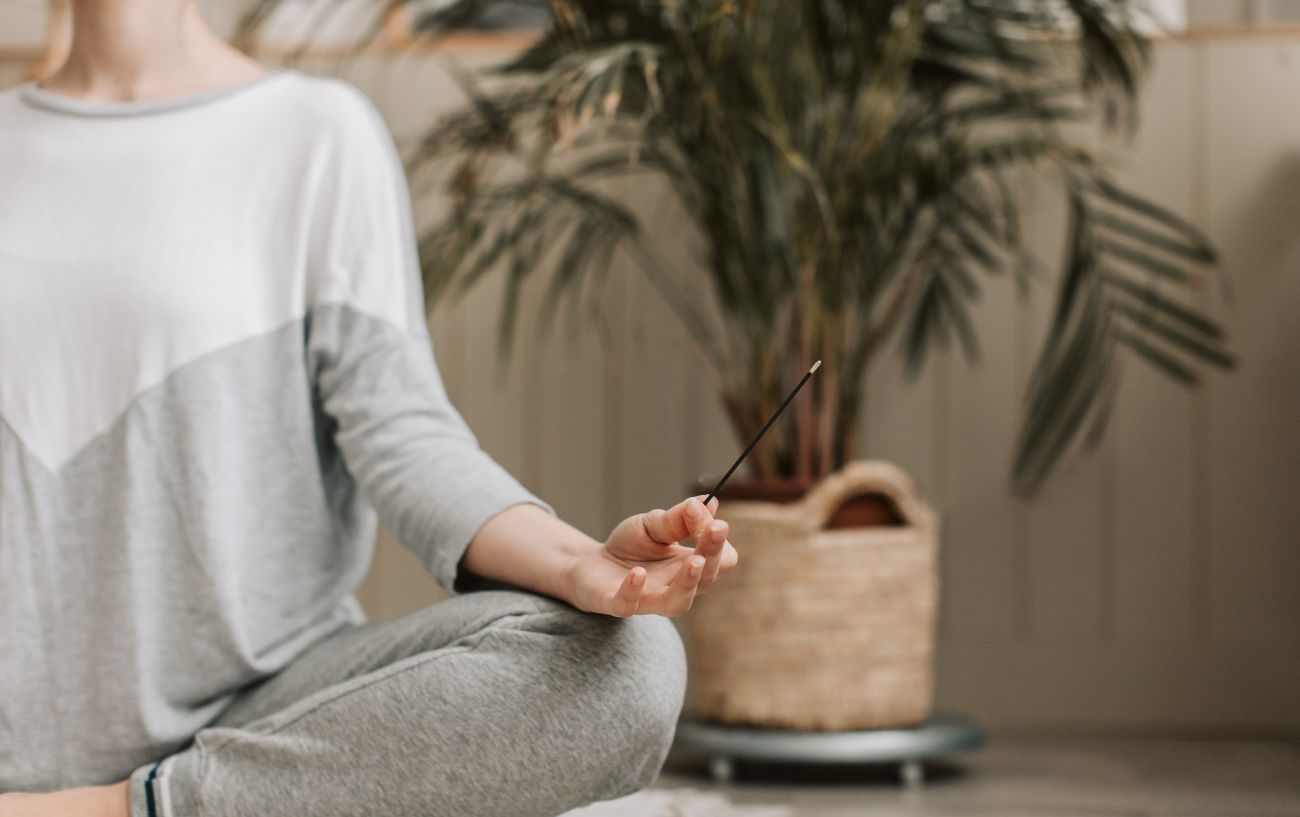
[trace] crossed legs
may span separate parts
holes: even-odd
[[[464,594],[402,618],[350,628],[312,648],[282,672],[248,691],[186,750],[134,774],[130,783],[131,817],[336,817],[442,817],[552,817],[577,806],[630,793],[652,782],[669,748],[685,686],[684,653],[672,623],[656,615],[620,619],[583,613],[552,599],[510,589]]]

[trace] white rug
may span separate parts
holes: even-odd
[[[646,790],[620,799],[600,802],[568,812],[561,817],[792,817],[794,811],[784,806],[746,806],[733,804],[722,794],[685,788],[672,790]]]

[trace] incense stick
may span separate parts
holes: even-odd
[[[820,367],[821,361],[817,360],[781,404],[775,412],[710,492],[704,501],[706,506],[715,496],[783,411],[813,374]]]

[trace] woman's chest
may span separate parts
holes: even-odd
[[[107,170],[93,178],[77,178],[56,172],[43,174],[40,190],[19,176],[0,193],[0,414],[44,465],[53,470],[122,415],[141,393],[210,353],[276,329],[303,315],[307,261],[295,211],[261,192],[255,179],[244,185],[202,183],[207,174],[166,173],[144,185]]]

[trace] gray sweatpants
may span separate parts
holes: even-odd
[[[550,817],[590,802],[629,794],[653,781],[668,750],[684,695],[685,667],[682,645],[671,622],[655,615],[620,619],[583,613],[557,601],[522,591],[494,589],[460,595],[400,619],[350,626],[313,647],[283,671],[249,689],[186,749],[131,776],[131,817],[441,817]]]

